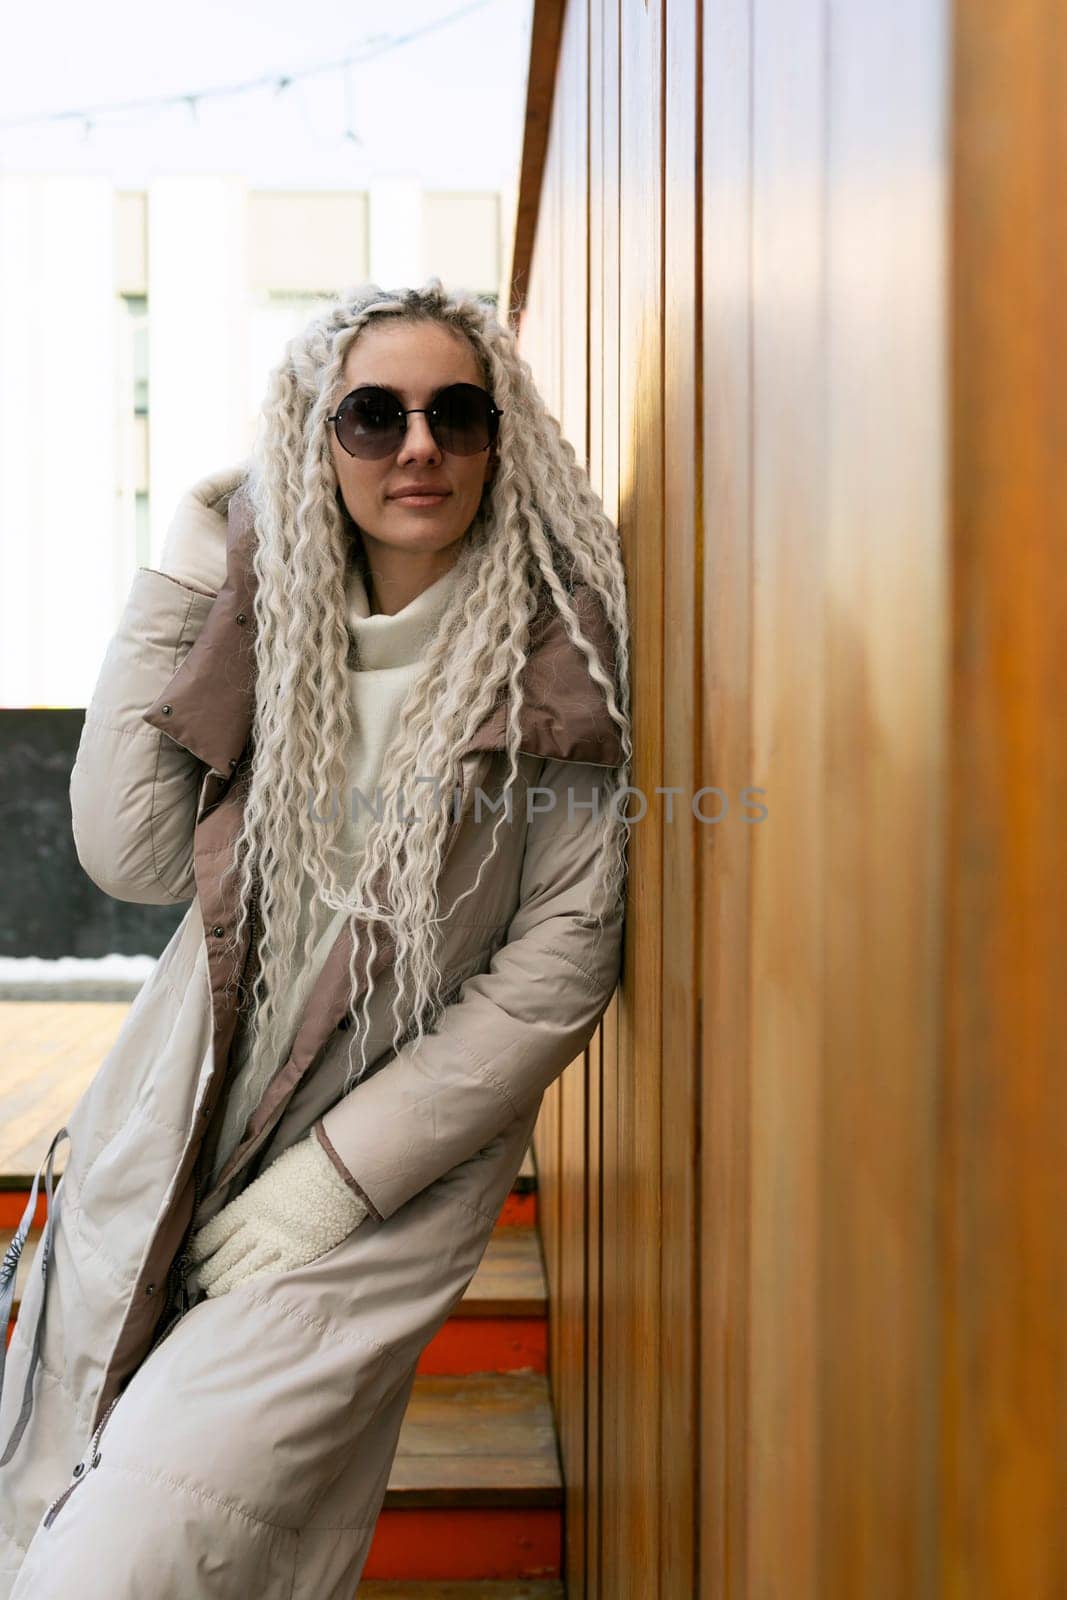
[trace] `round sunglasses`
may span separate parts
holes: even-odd
[[[364,385],[352,391],[343,398],[327,421],[334,423],[338,440],[349,455],[363,459],[382,459],[398,450],[406,437],[408,415],[418,412],[425,415],[432,435],[439,448],[450,455],[469,456],[484,450],[496,439],[501,412],[485,389],[469,383],[456,383],[439,390],[428,408],[404,408],[395,394],[380,386]]]

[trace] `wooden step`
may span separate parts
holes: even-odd
[[[417,1371],[421,1374],[453,1375],[524,1370],[547,1372],[547,1289],[538,1233],[535,1229],[509,1226],[501,1222],[495,1228],[481,1262],[462,1299],[420,1355]]]
[[[401,1429],[386,1494],[364,1570],[365,1579],[558,1579],[561,1573],[563,1486],[547,1377],[538,1373],[503,1373],[461,1377],[417,1376]]]
[[[439,1580],[413,1581],[382,1579],[363,1579],[357,1588],[355,1600],[566,1600],[563,1583],[555,1580]]]
[[[417,1375],[406,1412],[384,1504],[388,1508],[446,1506],[493,1507],[559,1507],[562,1503],[562,1483],[547,1377],[534,1372],[458,1376]]]
[[[379,1516],[362,1574],[364,1580],[382,1579],[420,1581],[448,1578],[469,1581],[561,1578],[561,1538],[559,1513],[543,1511],[495,1511],[458,1513],[446,1510],[426,1510],[399,1513],[384,1511]],[[364,1595],[362,1582],[356,1594]]]
[[[547,1288],[538,1235],[532,1230],[497,1226],[491,1236],[483,1258],[456,1313],[460,1317],[524,1317],[545,1315],[547,1310]]]

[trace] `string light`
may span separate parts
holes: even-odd
[[[131,112],[152,112],[169,107],[185,105],[194,124],[199,124],[198,105],[204,100],[233,98],[273,86],[276,99],[299,80],[340,71],[344,74],[345,122],[344,139],[359,144],[363,142],[353,127],[353,96],[350,75],[351,68],[402,47],[483,8],[497,0],[474,0],[469,4],[408,32],[396,35],[378,33],[365,37],[357,53],[311,67],[282,74],[274,73],[231,85],[205,88],[197,91],[0,119],[0,133],[20,128],[73,121],[82,123],[84,140],[89,141],[100,121],[109,115]]]

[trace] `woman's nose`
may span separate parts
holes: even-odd
[[[423,457],[428,455],[437,456],[441,453],[422,411],[409,414],[407,418],[407,430],[399,454],[400,461],[412,456]]]

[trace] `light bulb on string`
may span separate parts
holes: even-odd
[[[310,145],[325,148],[329,141],[323,137],[313,120],[301,83],[293,78],[288,96],[289,105],[295,107],[299,116]]]
[[[345,61],[343,73],[344,111],[345,128],[341,141],[348,141],[358,145],[362,144],[363,140],[353,127],[353,96],[350,70],[352,61]]]

